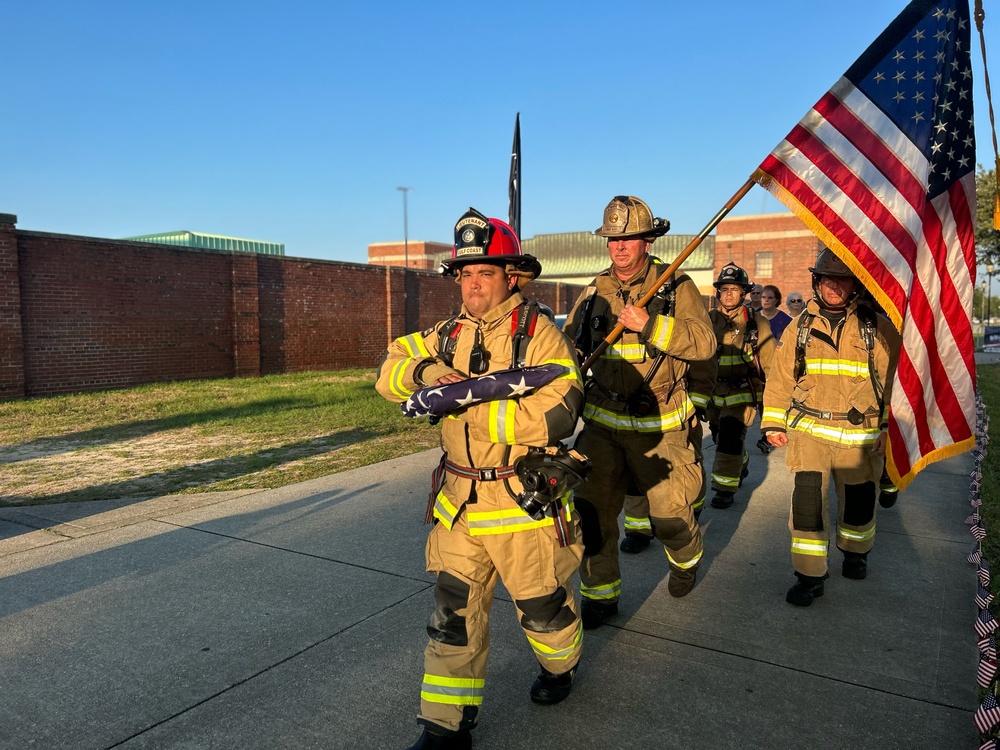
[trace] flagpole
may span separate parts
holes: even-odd
[[[512,147],[509,183],[509,209],[508,222],[517,237],[521,240],[521,151],[519,117],[519,111],[516,116],[513,142]]]
[[[742,199],[756,183],[751,177],[727,202],[703,229],[667,267],[646,294],[635,303],[636,307],[643,308],[651,301],[660,287],[668,281],[681,265],[721,221]],[[618,323],[584,363],[581,367],[582,372],[586,373],[600,357],[605,350],[625,331],[625,325]]]

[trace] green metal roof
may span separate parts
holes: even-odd
[[[607,246],[607,239],[588,232],[576,232],[536,236],[524,241],[522,247],[524,253],[536,256],[543,265],[543,278],[591,277],[611,266]],[[657,239],[650,249],[650,253],[667,263],[673,261],[695,237],[694,235],[666,235]],[[715,237],[710,235],[693,252],[682,265],[683,270],[713,269],[714,265]]]
[[[128,237],[123,238],[127,240],[221,251],[243,251],[263,254],[284,256],[285,252],[284,244],[201,233],[184,230],[177,231]]]

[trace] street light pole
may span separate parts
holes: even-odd
[[[986,296],[986,292],[987,284],[986,280],[983,280],[980,285],[981,295],[981,324],[985,325]]]
[[[407,201],[407,194],[413,187],[403,187],[401,186],[396,188],[403,193],[404,233],[404,267],[408,267],[408,232]]]

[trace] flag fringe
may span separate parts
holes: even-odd
[[[889,451],[886,452],[886,464],[889,475],[901,492],[912,482],[916,475],[931,463],[965,453],[972,449],[975,444],[975,437],[969,437],[959,442],[935,449],[922,457],[914,463],[909,472],[904,476],[900,476]]]

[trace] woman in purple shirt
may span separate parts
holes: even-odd
[[[769,320],[772,334],[776,340],[780,340],[781,333],[792,319],[789,315],[779,309],[782,299],[780,290],[775,285],[764,285],[761,297],[761,307],[760,314]]]

